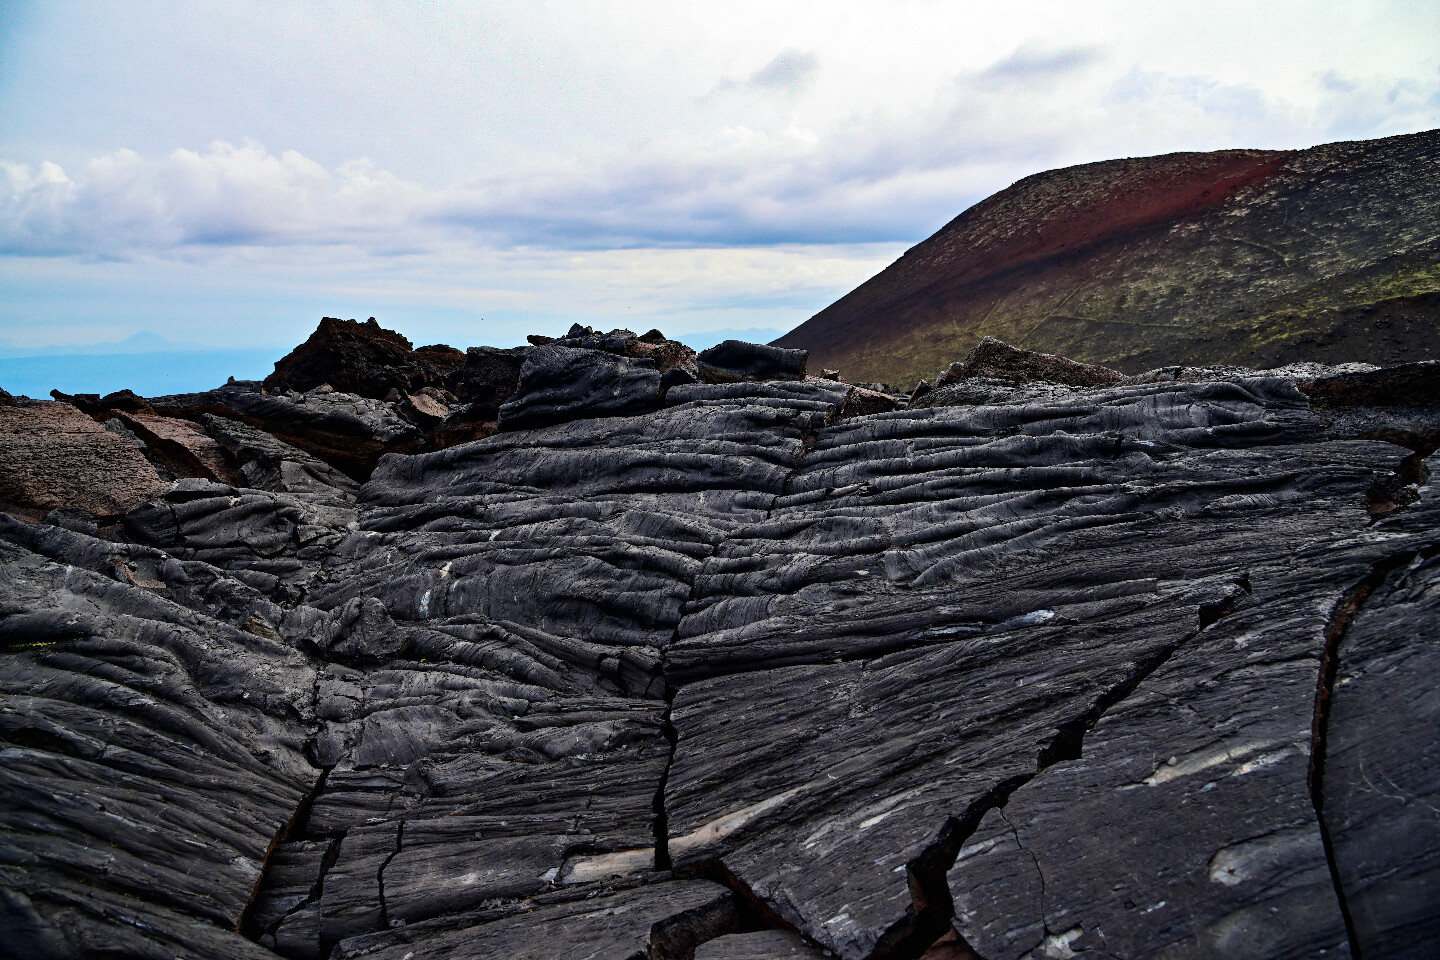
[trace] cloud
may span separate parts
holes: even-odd
[[[787,92],[797,92],[811,85],[818,69],[818,60],[812,52],[791,48],[782,51],[763,67],[750,76],[748,86],[765,90],[779,90]]]
[[[1310,78],[1310,103],[1279,97],[1252,83],[1117,64],[1109,49],[1090,46],[1054,48],[1023,44],[985,66],[955,72],[927,103],[853,111],[841,121],[809,124],[805,114],[786,108],[705,129],[676,128],[668,135],[612,147],[583,158],[540,154],[507,170],[440,184],[405,178],[365,158],[328,164],[293,149],[273,154],[256,141],[212,143],[205,151],[182,149],[154,159],[124,148],[80,163],[72,171],[48,161],[32,165],[0,161],[0,255],[115,258],[150,256],[198,258],[223,250],[306,246],[344,248],[363,256],[397,261],[454,248],[577,250],[916,242],[982,197],[1042,169],[1121,156],[1239,146],[1288,146],[1425,128],[1440,103],[1440,77],[1395,80],[1326,72]],[[781,91],[817,81],[815,55],[789,47],[742,83]]]
[[[1074,74],[1102,59],[1101,49],[1092,47],[1076,47],[1047,51],[1028,44],[1022,46],[1009,55],[975,74],[971,81],[975,86],[990,90],[999,90],[1021,86],[1049,85]]]
[[[47,161],[36,169],[0,160],[0,252],[25,255],[84,254],[107,256],[180,248],[353,242],[378,248],[426,202],[426,192],[360,160],[344,164],[333,172],[292,149],[275,156],[253,140],[238,147],[217,141],[204,154],[182,148],[157,161],[125,149],[90,160],[73,179],[58,165]]]
[[[78,19],[63,5],[27,5],[0,57],[0,162],[0,228],[0,334],[42,344],[60,324],[85,319],[84,337],[112,340],[171,316],[176,339],[195,338],[183,325],[204,313],[206,337],[250,336],[259,320],[330,315],[387,317],[420,339],[501,340],[464,325],[510,317],[517,341],[552,320],[625,325],[634,311],[665,330],[791,325],[846,291],[976,201],[1038,170],[1116,157],[1241,146],[1280,148],[1422,130],[1440,124],[1436,18],[1337,0],[1322,15],[1233,0],[1137,7],[1131,0],[988,5],[839,2],[817,17],[807,6],[740,0],[735,4],[437,2],[423,6],[232,3],[171,9],[97,0]],[[274,343],[292,343],[309,330],[275,327]]]

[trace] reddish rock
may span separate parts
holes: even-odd
[[[1027,383],[1039,381],[1085,387],[1106,385],[1123,379],[1123,375],[1104,366],[1082,363],[1052,354],[1016,349],[997,339],[985,337],[971,352],[963,362],[953,364],[937,378],[936,385],[941,386],[964,379],[984,378],[1013,383]]]
[[[637,358],[646,358],[652,360],[662,375],[674,367],[692,363],[696,355],[696,351],[682,343],[663,339],[656,341],[652,337],[660,332],[652,330],[643,336],[629,341],[625,350],[626,355]]]
[[[405,411],[418,421],[419,425],[427,427],[449,415],[449,407],[428,393],[405,394],[406,403],[404,407]]]
[[[110,432],[73,405],[56,402],[27,407],[0,406],[0,502],[41,513],[63,507],[78,507],[102,519],[118,517],[137,504],[160,494],[168,486],[134,445]]]
[[[152,461],[158,461],[176,477],[196,477],[226,484],[241,485],[245,480],[230,462],[223,447],[198,424],[192,421],[139,412],[129,413],[116,411],[116,417],[147,445]]]
[[[1440,362],[1429,361],[1412,363],[1370,371],[1344,374],[1298,381],[1296,386],[1309,397],[1313,406],[1326,409],[1404,405],[1411,406],[1440,406]]]
[[[898,406],[897,399],[887,394],[859,387],[853,387],[847,395],[841,407],[839,420],[892,411]]]

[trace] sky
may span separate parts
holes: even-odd
[[[1440,128],[1440,0],[1381,2],[873,2],[546,3],[60,2],[0,1],[0,350],[31,352],[112,343],[140,334],[209,349],[289,348],[326,316],[376,318],[419,343],[515,345],[531,332],[558,334],[573,322],[679,335],[724,328],[787,331],[844,294],[974,203],[1032,172],[1116,157],[1235,147],[1292,148]]]

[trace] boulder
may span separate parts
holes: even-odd
[[[70,395],[53,388],[49,393],[54,400],[71,404],[98,419],[106,419],[110,411],[154,412],[147,401],[130,390],[124,389],[102,396],[95,394],[82,394]]]
[[[320,649],[331,658],[342,662],[375,663],[392,659],[409,643],[407,633],[400,629],[389,616],[382,602],[372,597],[357,598],[351,600],[335,611],[316,636],[316,642]]]
[[[160,416],[153,413],[115,411],[114,419],[125,426],[135,438],[144,444],[144,452],[151,462],[175,478],[195,477],[228,484],[242,484],[243,479],[227,455],[225,449],[198,424],[188,420]]]
[[[75,532],[85,534],[93,537],[98,535],[98,525],[96,516],[83,508],[71,506],[55,508],[45,515],[43,522]]]
[[[882,392],[855,386],[847,394],[839,414],[841,419],[864,416],[892,411],[900,407],[901,399]]]
[[[425,388],[429,391],[402,395],[399,407],[401,413],[424,432],[429,432],[450,414],[450,407],[435,395],[434,388]]]
[[[306,452],[356,479],[366,478],[384,453],[413,453],[425,449],[428,441],[422,430],[401,414],[398,404],[336,391],[313,390],[304,394],[265,395],[252,384],[236,383],[202,393],[152,398],[151,403],[160,415],[201,421],[208,414],[242,422]]]
[[[426,385],[444,385],[444,370],[452,372],[461,365],[457,350],[441,345],[413,351],[411,342],[399,333],[381,328],[373,317],[363,323],[327,317],[304,343],[276,363],[274,372],[264,379],[265,390],[306,392],[327,383],[339,392],[379,399],[393,388],[412,392]]]
[[[1325,409],[1344,409],[1357,407],[1440,406],[1440,361],[1423,361],[1384,368],[1372,367],[1357,370],[1313,365],[1313,377],[1297,380],[1297,387],[1309,397],[1313,406]]]
[[[62,507],[77,507],[105,520],[114,520],[136,504],[157,495],[167,486],[155,469],[132,444],[110,432],[71,404],[54,402],[25,407],[0,406],[0,502],[42,513]]]
[[[467,363],[467,353],[445,344],[436,344],[417,347],[410,356],[411,362],[420,367],[427,375],[428,385],[437,387],[448,386]]]
[[[263,431],[238,422],[208,414],[203,417],[206,426],[237,464],[245,486],[273,492],[322,494],[352,501],[359,487],[355,482],[339,470],[299,449]]]
[[[624,344],[624,355],[651,360],[662,375],[677,367],[694,368],[695,351],[686,345],[677,341],[662,340],[658,342],[645,338],[659,332],[651,330],[646,336],[627,340]]]
[[[914,408],[957,406],[979,406],[1017,404],[1046,400],[1059,400],[1082,391],[1084,389],[1047,381],[1016,382],[985,377],[975,377],[956,380],[911,396],[908,406]]]
[[[984,337],[963,362],[952,364],[936,378],[936,387],[972,378],[982,378],[1016,384],[1021,384],[1039,381],[1083,387],[1091,387],[1114,383],[1124,379],[1124,374],[1099,365],[1079,363],[1056,355],[1016,349],[993,337]]]
[[[804,380],[808,354],[806,350],[788,349],[734,340],[727,340],[698,354],[696,361],[702,380],[709,383],[722,383],[761,380]]]
[[[533,348],[524,360],[515,396],[500,408],[500,428],[504,430],[528,429],[572,420],[599,417],[634,416],[654,411],[660,406],[660,376],[653,363],[647,360],[626,358],[599,350],[579,349],[554,345]]]
[[[489,420],[498,420],[498,408],[514,394],[528,348],[507,350],[491,347],[471,347],[466,352],[464,365],[454,378],[453,392],[460,401],[488,406],[490,410]]]
[[[492,404],[472,403],[451,407],[445,417],[429,431],[431,444],[434,449],[443,449],[492,435],[498,430],[498,408]]]

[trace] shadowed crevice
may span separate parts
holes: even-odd
[[[254,942],[266,932],[256,927],[254,913],[264,891],[270,881],[274,855],[277,849],[303,832],[303,827],[316,800],[323,791],[331,769],[324,768],[311,789],[301,800],[285,825],[273,838],[266,852],[265,859],[240,920],[234,931]],[[330,856],[329,863],[333,864],[334,858]],[[321,880],[323,875],[327,865],[322,869]]]
[[[877,960],[909,960],[920,957],[941,938],[955,915],[947,877],[960,852],[990,809],[1003,809],[1013,793],[1058,762],[1081,759],[1085,737],[1108,711],[1127,698],[1148,678],[1212,624],[1233,612],[1241,596],[1251,593],[1248,578],[1235,581],[1242,592],[1215,603],[1202,605],[1198,610],[1199,628],[1137,663],[1128,676],[1105,693],[1085,715],[1060,726],[1052,740],[1040,751],[1034,772],[1002,781],[971,805],[963,816],[949,818],[935,844],[906,866],[914,906],[883,936],[872,955]]]
[[[1333,843],[1324,815],[1324,766],[1332,697],[1339,664],[1339,648],[1351,624],[1375,589],[1381,586],[1390,574],[1413,559],[1415,554],[1407,552],[1374,564],[1370,573],[1337,602],[1324,631],[1324,647],[1317,684],[1308,775],[1308,786],[1336,898],[1344,923],[1352,957],[1358,960],[1362,958],[1358,937],[1336,861]]]

